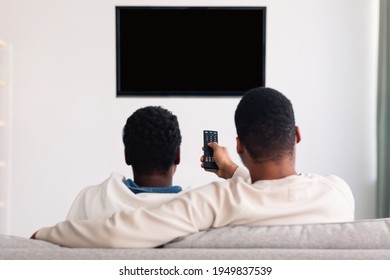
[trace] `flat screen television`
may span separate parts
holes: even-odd
[[[163,7],[117,6],[116,11],[116,57],[117,97],[130,96],[239,96],[252,87],[265,86],[266,13],[266,7]]]

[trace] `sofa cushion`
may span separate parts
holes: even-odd
[[[351,222],[337,223],[294,225],[268,226],[258,226],[254,227],[244,226],[229,226],[220,228],[216,228],[192,234],[183,238],[177,239],[163,246],[166,248],[281,248],[285,249],[290,248],[329,249],[386,249],[390,248],[390,219],[371,219],[369,220],[360,220]]]
[[[21,249],[32,248],[46,248],[48,249],[53,248],[57,248],[60,246],[51,243],[39,240],[34,240],[22,237],[5,235],[0,235],[0,250],[5,249],[18,249],[23,248]]]

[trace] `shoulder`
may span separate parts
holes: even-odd
[[[338,176],[334,175],[329,175],[325,176],[322,176],[331,182],[336,185],[347,186],[348,186],[347,182]]]
[[[352,191],[350,187],[346,181],[339,177],[335,175],[329,175],[325,177],[328,180],[338,189],[350,200],[353,200],[353,196]]]
[[[98,184],[92,185],[85,187],[80,191],[79,196],[82,195],[87,195],[87,194],[91,195],[101,191],[113,188],[117,188],[118,186],[123,187],[125,187],[123,181],[125,177],[117,173],[113,172],[109,177],[100,183]]]
[[[126,188],[123,182],[124,176],[117,173],[113,173],[102,182],[98,184],[92,185],[82,188],[80,192],[76,196],[68,212],[66,220],[84,219],[88,218],[92,215],[99,209],[103,207],[102,205],[107,202],[108,198],[117,197],[112,194],[125,191],[120,190]]]
[[[244,180],[245,182],[250,183],[251,179],[250,180],[250,175],[249,170],[245,167],[239,166],[234,173],[231,179],[236,179],[240,178]]]
[[[343,179],[338,176],[334,175],[328,175],[324,176],[318,175],[312,175],[314,176],[318,176],[316,177],[321,178],[320,180],[330,185],[331,186],[340,190],[346,191],[350,191],[350,188],[347,182]]]
[[[307,180],[312,181],[316,181],[331,185],[337,187],[349,187],[346,181],[339,177],[335,175],[321,175],[310,173],[303,173],[299,176],[306,179]]]
[[[339,193],[345,199],[350,202],[350,203],[354,208],[354,199],[352,191],[350,187],[346,181],[338,176],[334,175],[328,175],[324,176],[315,174],[305,174],[306,177],[311,178],[321,184],[325,187],[330,187]]]

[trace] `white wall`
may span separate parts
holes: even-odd
[[[303,139],[298,148],[298,171],[336,174],[342,177],[350,184],[356,199],[356,218],[373,218],[375,211],[375,130],[376,32],[378,1],[352,0],[311,0],[215,1],[167,1],[55,0],[1,0],[0,5],[0,37],[12,44],[14,56],[13,137],[13,166],[11,196],[11,217],[9,234],[28,236],[39,227],[51,225],[63,219],[74,197],[83,186],[102,182],[113,170],[131,177],[130,169],[124,164],[121,130],[127,117],[140,106],[161,105],[173,111],[179,118],[183,135],[182,160],[174,182],[184,186],[202,184],[216,178],[200,170],[199,163],[202,141],[201,131],[206,128],[220,130],[220,142],[230,148],[235,159],[235,129],[233,123],[233,116],[238,98],[217,99],[209,98],[115,98],[115,5],[264,5],[268,7],[266,83],[286,94],[295,105],[297,121],[301,127]],[[210,119],[206,112],[214,111],[215,119]]]

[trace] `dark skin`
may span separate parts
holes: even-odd
[[[237,138],[237,152],[240,156],[243,163],[248,169],[253,183],[260,180],[272,180],[284,178],[291,175],[296,175],[295,162],[296,157],[295,154],[295,146],[292,153],[286,155],[280,159],[276,160],[267,160],[261,161],[253,159],[238,137]],[[226,179],[231,178],[238,167],[231,159],[226,148],[221,146],[217,143],[209,143],[209,146],[214,150],[214,158],[220,170],[212,171],[218,176]],[[300,143],[301,137],[299,127],[296,127],[296,143]],[[203,167],[204,156],[201,157],[202,167]]]
[[[155,170],[151,172],[144,173],[136,172],[133,167],[134,182],[139,186],[146,187],[167,187],[172,186],[173,178],[177,166],[180,162],[180,146],[176,153],[174,164],[172,164],[168,170]],[[126,163],[130,166],[132,161],[131,158],[126,158]]]

